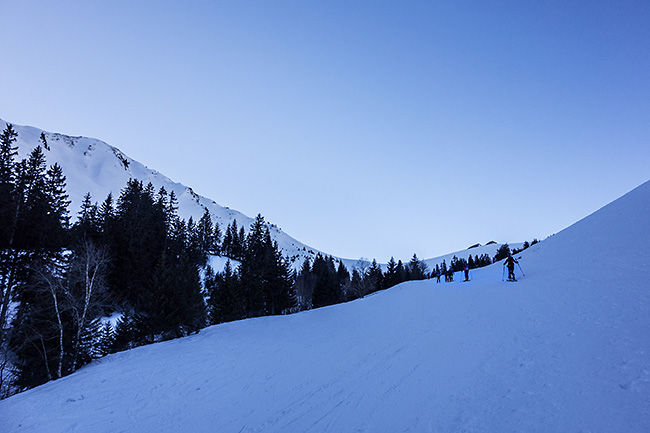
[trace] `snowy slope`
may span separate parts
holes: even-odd
[[[356,301],[288,316],[259,318],[210,327],[191,337],[140,348],[100,359],[73,375],[0,401],[0,431],[7,432],[272,432],[650,432],[650,229],[650,181],[557,235],[522,252],[521,266],[526,274],[516,283],[502,282],[501,264],[476,270],[471,283],[437,284],[431,281],[410,282]]]
[[[142,181],[146,186],[150,181],[157,192],[163,186],[169,194],[173,190],[178,199],[179,215],[186,220],[191,216],[197,221],[203,214],[205,209],[209,210],[213,218],[213,222],[218,222],[223,232],[233,220],[237,220],[238,227],[243,227],[247,230],[253,222],[253,218],[218,204],[214,201],[198,195],[191,188],[171,180],[162,174],[149,168],[125,155],[118,149],[100,140],[83,137],[72,137],[62,134],[45,132],[35,127],[14,125],[17,132],[18,159],[24,159],[40,142],[41,133],[44,133],[49,149],[44,151],[49,166],[58,162],[66,176],[68,193],[71,201],[70,212],[73,217],[77,215],[85,194],[90,192],[94,201],[103,202],[110,191],[116,201],[129,179],[133,178]],[[271,234],[285,254],[294,259],[297,267],[305,258],[315,256],[319,251],[305,245],[289,236],[276,226],[269,224]],[[0,119],[0,130],[4,130],[6,122]],[[343,260],[346,265],[352,266],[354,260]]]
[[[458,259],[463,259],[468,260],[469,256],[477,257],[486,254],[492,259],[496,254],[498,249],[503,245],[501,244],[496,243],[488,245],[482,245],[477,247],[446,254],[438,257],[422,260],[428,266],[429,270],[434,270],[436,265],[441,265],[444,259],[446,265],[450,265],[454,256]],[[510,249],[523,249],[523,243],[510,243],[509,245]]]

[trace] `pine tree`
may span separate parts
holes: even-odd
[[[243,227],[239,229],[237,224],[237,220],[233,220],[231,224],[228,225],[222,245],[222,254],[225,256],[235,260],[241,260],[242,258],[245,246],[245,236]]]
[[[241,227],[239,231],[238,235],[235,239],[235,255],[240,259],[242,258],[244,254],[244,250],[246,247],[246,236],[245,232],[244,227]]]
[[[99,228],[101,232],[106,232],[110,230],[110,226],[114,225],[115,216],[115,212],[112,193],[110,192],[98,210],[98,216]]]
[[[511,254],[510,250],[509,245],[506,243],[499,247],[493,259],[493,262],[497,262],[506,258]]]
[[[349,289],[346,295],[348,301],[350,301],[362,297],[364,292],[365,292],[363,279],[361,275],[357,269],[353,269]]]
[[[210,323],[215,324],[222,323],[242,319],[245,317],[242,288],[237,274],[233,271],[230,260],[227,260],[223,273],[219,274],[214,274],[210,267],[206,280],[206,287],[209,297],[208,305],[210,318]]]
[[[13,236],[13,231],[15,227],[16,207],[16,196],[15,187],[16,167],[15,158],[17,154],[17,148],[13,145],[16,140],[18,135],[13,128],[11,124],[7,124],[5,129],[0,136],[0,249],[11,247],[11,240]]]
[[[267,314],[273,315],[278,314],[285,314],[290,312],[297,306],[297,297],[295,287],[295,276],[290,264],[289,260],[282,256],[281,251],[278,246],[277,242],[272,242],[267,229],[266,234],[266,238],[267,251],[265,259],[265,276],[264,274],[266,307]]]
[[[75,242],[78,242],[83,239],[91,240],[94,242],[98,242],[100,238],[100,230],[99,212],[97,204],[92,202],[92,198],[90,193],[87,193],[84,197],[77,219],[72,229]]]
[[[428,272],[427,267],[425,263],[419,260],[416,254],[414,254],[408,266],[408,272],[410,280],[421,280],[426,279]]]
[[[74,370],[74,351],[75,347],[74,336],[75,322],[65,277],[65,263],[61,256],[49,251],[45,253],[35,253],[31,255],[26,279],[20,283],[17,313],[12,323],[12,330],[9,345],[13,353],[16,376],[15,385],[20,389],[36,386],[50,380],[59,378]]]
[[[312,266],[312,271],[315,277],[315,281],[314,286],[312,302],[314,308],[335,304],[343,301],[343,293],[337,282],[336,270],[331,256],[326,258],[318,254]]]
[[[270,246],[267,242],[268,236],[268,229],[262,216],[258,215],[255,220],[251,225],[242,256],[239,272],[245,298],[246,312],[247,317],[255,317],[264,315],[268,313],[267,297],[265,292],[266,274],[269,261],[267,258]]]
[[[213,250],[208,252],[211,254],[216,255],[221,255],[222,253],[221,240],[222,242],[222,235],[221,230],[219,224],[215,221],[213,235],[212,234],[213,243]]]
[[[156,210],[161,212],[164,216],[165,225],[168,232],[172,230],[172,227],[179,218],[177,213],[178,209],[178,202],[175,193],[172,191],[168,194],[164,186],[159,189],[158,196],[156,203]]]
[[[40,141],[45,149],[49,151],[50,151],[50,148],[47,142],[46,137],[43,131],[40,136]]]
[[[62,294],[58,278],[49,269],[41,267],[39,278],[32,274],[32,278],[23,284],[20,291],[20,301],[14,318],[12,322],[12,329],[9,346],[13,354],[13,360],[15,376],[14,384],[20,391],[63,376],[63,356],[64,352],[63,341],[64,331],[59,304]]]
[[[49,230],[53,228],[49,224],[51,217],[50,213],[51,209],[46,187],[46,162],[41,147],[37,146],[30,154],[28,158],[20,162],[17,166],[17,179],[16,184],[17,195],[16,216],[14,222],[15,227],[13,239],[9,242],[20,249],[35,250],[42,247],[48,243]]]
[[[402,259],[398,260],[396,272],[399,278],[400,282],[400,283],[406,281],[407,281],[407,271],[402,262],[401,260]]]
[[[231,224],[229,224],[226,229],[221,245],[221,255],[232,258],[232,244],[233,240]]]
[[[45,179],[45,190],[48,198],[49,210],[47,216],[49,217],[47,226],[49,231],[48,235],[51,243],[54,248],[59,248],[69,243],[68,235],[69,221],[68,207],[70,203],[66,190],[66,179],[63,174],[62,169],[58,164],[54,164],[47,171]]]
[[[97,352],[98,357],[104,356],[110,353],[111,349],[114,344],[114,333],[110,322],[106,322],[100,329],[100,333],[98,337]]]
[[[199,235],[199,240],[202,249],[206,254],[213,249],[213,224],[210,212],[206,207],[204,213],[197,224],[197,232]]]
[[[206,208],[203,215],[196,226],[196,237],[201,260],[203,267],[207,262],[207,256],[212,253],[215,249],[214,228],[209,210]]]
[[[176,309],[182,307],[177,304],[175,281],[175,269],[168,259],[167,255],[163,253],[155,267],[150,279],[146,282],[147,287],[142,290],[141,297],[137,310],[138,315],[135,326],[138,341],[145,344],[157,341],[170,339],[179,324]]]
[[[181,255],[185,253],[186,246],[189,242],[189,238],[186,223],[183,219],[176,217],[172,222],[167,238],[167,247],[166,252],[168,256],[178,260]]]
[[[151,319],[153,333],[162,335],[163,339],[177,338],[197,332],[205,325],[206,317],[206,310],[201,291],[201,285],[198,268],[187,255],[182,255],[178,261],[166,261],[164,254],[154,274],[152,282],[156,287],[151,292],[157,296],[157,300],[149,303],[149,308],[144,310]]]
[[[303,263],[296,277],[296,286],[297,300],[300,310],[310,309],[312,306],[312,299],[315,280],[311,270],[310,260],[307,258]]]
[[[136,342],[136,320],[132,314],[124,314],[118,319],[112,336],[112,340],[110,350],[111,353],[117,352],[133,348],[139,346]]]
[[[80,332],[78,336],[73,340],[70,364],[67,374],[72,373],[81,367],[102,356],[105,354],[104,350],[101,346],[103,337],[102,330],[102,326],[99,318],[94,318],[85,323],[83,327],[79,328]]]
[[[5,183],[13,183],[14,177],[14,172],[15,158],[17,155],[17,148],[14,144],[19,134],[13,129],[13,125],[7,124],[0,137],[0,182]]]
[[[63,252],[67,242],[67,196],[65,192],[65,179],[59,166],[54,165],[47,171],[44,154],[38,145],[26,159],[16,165],[14,230],[10,242],[11,260],[3,263],[3,284],[6,290],[13,291],[18,302],[17,313],[12,325],[12,334],[9,344],[14,352],[17,371],[17,387],[33,386],[47,380],[60,377],[70,369],[68,353],[72,350],[72,338],[64,338],[73,326],[70,315],[70,306],[67,298],[64,271],[65,262]],[[3,306],[3,320],[7,320]]]
[[[189,260],[193,263],[203,268],[207,263],[208,253],[204,250],[205,246],[204,244],[203,246],[201,236],[204,236],[200,231],[198,223],[194,222],[192,217],[190,217],[187,224],[187,242],[185,248],[184,254],[187,255]]]
[[[337,281],[341,292],[343,297],[345,297],[345,293],[349,290],[350,282],[350,274],[343,262],[339,260],[339,264],[337,270]]]
[[[17,275],[16,275],[18,256],[13,248],[14,236],[19,203],[16,188],[16,164],[14,160],[17,154],[17,148],[13,145],[18,135],[11,124],[8,124],[0,136],[0,300],[1,304],[0,311],[0,346],[4,342],[5,329],[10,302],[14,294]]]
[[[374,258],[364,278],[367,280],[367,288],[368,292],[366,294],[375,292],[382,289],[383,284],[383,280],[384,276],[382,272],[380,267]]]
[[[394,286],[402,282],[398,270],[398,266],[395,261],[394,257],[391,257],[387,265],[387,270],[384,276],[384,281],[383,288],[389,288]]]
[[[155,203],[153,188],[149,185],[145,188],[140,181],[131,179],[127,184],[118,201],[112,238],[110,242],[113,261],[109,280],[111,288],[117,299],[139,309],[144,308],[146,294],[155,268],[163,253],[167,237],[165,218],[164,212]]]

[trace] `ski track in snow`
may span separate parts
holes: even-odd
[[[392,432],[405,431],[459,432],[530,431],[647,431],[650,421],[647,406],[650,389],[647,354],[647,290],[632,277],[617,285],[595,285],[596,277],[570,278],[570,270],[539,273],[540,264],[557,253],[543,254],[543,244],[526,261],[530,272],[516,285],[502,284],[499,265],[477,272],[473,284],[412,282],[358,301],[289,316],[261,318],[216,326],[190,337],[109,356],[71,376],[14,397],[0,404],[0,413],[14,419],[5,431],[94,432],[134,431],[145,432],[203,431],[238,432]],[[603,288],[620,287],[610,294]]]
[[[477,272],[473,284],[411,282],[360,301],[284,317],[261,318],[212,327],[195,336],[108,356],[74,375],[14,397],[0,404],[1,423],[13,419],[2,431],[95,432],[133,431],[146,432],[200,431],[248,432],[433,431],[437,432],[552,431],[647,431],[650,421],[647,406],[650,387],[647,353],[647,289],[630,277],[610,295],[587,276],[572,279],[569,272],[539,273],[531,254],[529,274],[516,285],[501,283],[499,266]]]

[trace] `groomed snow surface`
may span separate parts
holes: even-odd
[[[409,282],[353,302],[289,316],[261,318],[209,327],[197,335],[108,356],[69,376],[0,402],[0,431],[8,432],[396,432],[650,432],[650,183],[645,184],[603,209],[521,254],[520,264],[526,274],[516,283],[503,282],[501,264],[474,271],[470,283]]]

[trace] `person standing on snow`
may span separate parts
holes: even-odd
[[[518,263],[510,254],[503,265],[506,265],[508,269],[508,281],[516,281],[514,270],[515,268],[515,263],[519,264]]]
[[[469,267],[468,263],[465,263],[464,266],[465,280],[466,282],[469,281]]]

